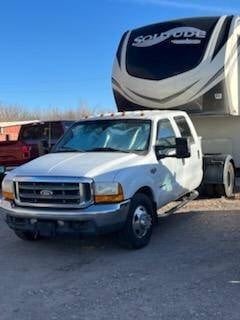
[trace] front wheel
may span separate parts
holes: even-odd
[[[153,227],[154,217],[154,213],[152,203],[150,199],[144,194],[138,193],[133,198],[131,202],[127,220],[124,227],[118,234],[118,239],[121,245],[128,248],[137,249],[141,248],[147,245],[151,238]]]
[[[14,231],[16,235],[16,236],[25,241],[36,241],[40,239],[40,237],[37,233],[29,231],[25,231],[15,230]]]

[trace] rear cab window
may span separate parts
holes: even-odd
[[[31,125],[24,126],[21,131],[20,134],[20,140],[30,143],[37,143],[44,140],[53,142],[54,143],[63,135],[64,131],[64,129],[61,123],[61,122],[48,122],[44,123],[40,123]]]
[[[28,125],[23,127],[21,131],[20,138],[22,140],[27,142],[30,141],[38,141],[42,139],[43,137],[43,129],[42,125],[36,124],[32,124],[34,125]]]
[[[190,127],[185,117],[183,116],[175,116],[174,119],[179,130],[182,138],[188,138],[190,143],[194,143],[194,138]]]

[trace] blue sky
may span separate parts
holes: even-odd
[[[111,68],[116,49],[121,36],[124,31],[147,24],[173,18],[190,16],[227,14],[240,12],[239,0],[194,1],[177,0],[173,1],[148,0],[8,0],[0,2],[0,75],[0,102],[7,104],[17,104],[32,109],[57,107],[61,108],[74,107],[84,104],[96,110],[114,110],[115,106],[111,89]]]

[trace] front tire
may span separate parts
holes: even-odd
[[[146,195],[141,193],[138,193],[132,198],[128,215],[124,228],[118,233],[118,239],[121,246],[127,247],[131,249],[138,249],[143,247],[147,245],[150,241],[153,229],[154,219],[154,215],[153,206],[151,200]]]
[[[40,236],[36,233],[30,231],[26,231],[14,230],[15,233],[17,237],[21,239],[21,240],[28,241],[36,241],[40,239]]]

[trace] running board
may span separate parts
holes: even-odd
[[[177,210],[181,208],[193,200],[197,198],[199,194],[198,191],[195,190],[190,193],[186,195],[177,201],[180,201],[180,203],[176,204],[174,207],[163,213],[158,214],[159,219],[160,218],[163,217],[167,217],[172,214],[174,214]]]

